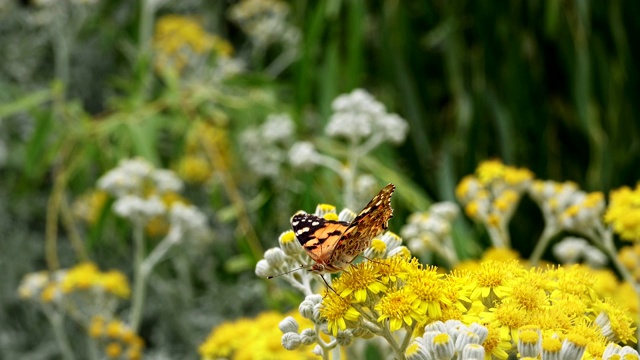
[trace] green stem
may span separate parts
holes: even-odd
[[[132,308],[130,316],[130,325],[133,331],[137,332],[139,328],[142,315],[142,310],[145,297],[147,274],[143,269],[145,253],[144,238],[144,227],[142,221],[136,221],[134,225],[134,289],[132,301]]]
[[[549,222],[547,222],[542,234],[539,239],[529,260],[532,266],[536,266],[541,257],[548,245],[551,238],[556,235],[558,231],[555,226],[548,226]]]
[[[139,26],[138,31],[139,50],[138,57],[138,64],[141,68],[141,86],[140,90],[143,99],[145,99],[148,93],[150,85],[151,77],[152,40],[153,36],[153,25],[155,16],[156,6],[154,6],[154,0],[141,0],[141,9]]]
[[[64,318],[62,314],[54,310],[51,312],[47,312],[48,318],[52,326],[54,334],[56,341],[60,347],[62,354],[62,359],[67,360],[75,360],[75,356],[71,348],[68,337],[66,335],[64,328]]]

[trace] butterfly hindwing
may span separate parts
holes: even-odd
[[[333,253],[329,261],[337,261],[341,258],[345,260],[351,260],[356,257],[370,245],[372,240],[383,232],[388,228],[388,222],[393,216],[393,209],[391,208],[390,199],[396,187],[392,184],[388,184],[367,204],[351,223]]]

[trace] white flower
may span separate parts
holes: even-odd
[[[317,164],[318,159],[320,155],[317,152],[313,144],[309,142],[296,142],[291,148],[289,152],[289,160],[292,166],[296,167],[307,168],[312,167]]]
[[[288,114],[270,114],[267,118],[265,123],[261,127],[261,133],[265,140],[272,143],[289,140],[294,134],[294,122]]]
[[[138,221],[145,222],[152,218],[163,214],[166,208],[163,202],[156,195],[146,199],[131,195],[127,195],[117,199],[113,205],[114,212],[118,215],[129,219],[133,221]]]
[[[140,177],[130,176],[120,168],[116,168],[109,171],[98,180],[97,184],[98,188],[103,190],[114,196],[119,197],[131,194],[139,194],[142,192],[143,184],[143,179]]]
[[[562,240],[553,247],[553,252],[555,256],[561,263],[566,264],[577,263],[582,257],[587,247],[589,246],[586,240],[581,238],[575,237],[566,237]]]
[[[330,118],[325,130],[328,135],[334,137],[345,137],[356,143],[370,136],[375,136],[379,137],[378,141],[385,140],[395,143],[400,143],[404,140],[408,131],[408,125],[405,120],[396,114],[391,114],[387,113],[385,106],[379,102],[370,94],[366,91],[361,89],[356,89],[350,93],[338,96],[332,103],[332,108],[334,112]]]
[[[594,268],[601,268],[605,266],[608,262],[608,257],[601,251],[597,248],[593,246],[588,246],[583,253],[585,262],[591,267]]]
[[[397,114],[390,114],[381,116],[376,119],[377,125],[380,130],[390,142],[397,144],[402,143],[405,139],[409,129],[408,123]]]
[[[182,181],[173,171],[164,169],[156,169],[151,173],[151,177],[155,183],[158,192],[162,193],[169,192],[178,192],[182,190],[184,185]]]
[[[207,218],[198,208],[192,205],[186,205],[178,203],[172,205],[170,212],[170,221],[172,227],[177,226],[186,232],[202,232],[208,230]]]
[[[121,160],[116,168],[110,170],[99,179],[97,183],[98,188],[106,191],[112,195],[118,197],[129,195],[142,194],[145,180],[154,170],[153,166],[148,162],[141,158],[128,159]]]
[[[18,289],[18,293],[21,298],[35,298],[37,294],[40,294],[46,284],[48,283],[49,279],[47,272],[43,271],[32,273],[26,274],[20,284]]]

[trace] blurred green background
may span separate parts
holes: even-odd
[[[623,185],[634,185],[639,178],[640,142],[640,105],[633,100],[640,92],[637,66],[640,48],[633,38],[640,30],[637,20],[640,4],[633,1],[537,1],[515,2],[450,1],[286,1],[286,29],[297,30],[297,39],[277,39],[262,45],[231,13],[238,1],[15,1],[0,1],[0,234],[0,353],[2,358],[57,359],[55,344],[42,316],[15,294],[24,273],[76,264],[83,257],[68,239],[75,236],[85,244],[87,256],[105,268],[116,268],[131,273],[128,225],[103,210],[95,224],[77,227],[69,209],[78,197],[95,187],[95,180],[122,159],[140,155],[158,166],[178,170],[181,159],[189,152],[188,135],[197,132],[196,121],[209,122],[223,136],[217,143],[224,159],[212,170],[218,174],[214,182],[190,185],[185,195],[209,215],[216,235],[210,248],[193,256],[181,275],[172,267],[160,267],[149,297],[161,299],[148,305],[141,333],[151,354],[195,359],[195,349],[212,326],[228,318],[254,314],[263,309],[286,304],[286,299],[256,301],[274,286],[256,278],[252,269],[262,250],[275,245],[278,234],[288,228],[288,217],[300,208],[311,211],[318,202],[341,204],[338,178],[328,172],[284,168],[277,177],[259,177],[244,160],[240,133],[263,122],[270,113],[288,113],[296,121],[296,139],[315,141],[320,148],[344,151],[344,146],[322,139],[334,97],[362,87],[409,123],[410,131],[404,145],[378,148],[368,169],[383,183],[394,181],[399,187],[393,229],[397,231],[408,214],[435,200],[454,200],[454,188],[461,177],[472,172],[480,161],[493,158],[531,169],[538,178],[577,182],[584,190],[605,192]],[[243,61],[244,72],[221,81],[207,76],[225,51],[218,49],[174,72],[159,70],[158,20],[171,14],[188,16],[208,33],[233,47],[232,57]],[[526,199],[511,225],[514,246],[527,256],[542,226],[540,212]],[[192,293],[186,295],[172,288],[172,282],[188,280]],[[484,242],[482,230],[466,225],[475,243]],[[55,256],[45,253],[45,246],[56,246]],[[81,331],[67,323],[69,333]]]

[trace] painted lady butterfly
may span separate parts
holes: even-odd
[[[294,215],[291,220],[292,228],[296,237],[307,253],[315,262],[309,270],[320,274],[337,272],[344,269],[371,244],[373,239],[388,228],[388,221],[393,215],[390,200],[395,189],[394,185],[390,183],[381,190],[350,223],[341,221],[328,220],[311,214],[301,213]]]

